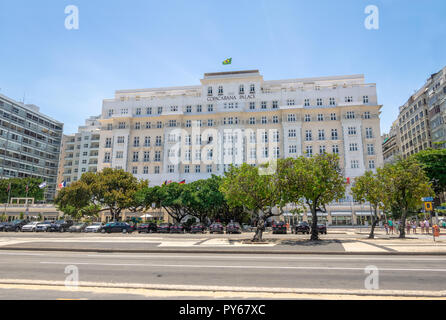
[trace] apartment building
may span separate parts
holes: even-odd
[[[19,178],[31,177],[40,178],[46,181],[47,185],[45,193],[45,201],[52,201],[55,195],[57,178],[57,172],[59,164],[59,156],[61,144],[63,128],[63,123],[55,120],[40,112],[39,107],[32,105],[19,102],[0,94],[0,178],[2,179],[18,177]]]
[[[431,137],[434,148],[439,148],[443,149],[446,148],[446,66],[444,68],[430,77],[428,81],[427,94],[427,106],[429,114],[431,134]]]
[[[58,185],[64,181],[66,186],[72,183],[79,180],[83,173],[88,172],[97,172],[99,151],[100,131],[101,126],[99,120],[100,116],[92,116],[85,121],[85,125],[79,127],[77,133],[63,136],[62,149],[60,161],[58,180]]]
[[[399,130],[398,121],[395,121],[392,125],[390,130],[388,134],[383,134],[382,139],[383,143],[382,144],[383,156],[384,164],[389,163],[393,163],[397,158],[400,154],[400,148],[401,146],[398,139],[399,138],[398,131]]]

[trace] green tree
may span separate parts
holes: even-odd
[[[432,182],[432,186],[434,190],[437,195],[442,195],[442,193],[446,191],[446,149],[427,149],[421,151],[411,156],[418,160],[430,181]]]
[[[27,196],[35,199],[35,201],[43,200],[44,196],[44,189],[40,189],[39,186],[43,181],[42,179],[38,178],[12,178],[8,179],[4,179],[0,180],[0,203],[6,203],[8,200],[8,186],[11,185],[10,192],[10,198],[23,198]],[[26,186],[28,186],[28,194],[26,191]]]
[[[400,219],[400,229],[399,238],[405,238],[405,226],[408,213],[418,211],[422,203],[421,198],[434,195],[429,179],[422,168],[422,165],[414,158],[411,157],[406,159],[399,159],[395,164],[387,164],[379,172],[379,176],[384,186],[383,199],[383,203],[387,211],[392,212],[395,217]]]
[[[372,223],[371,230],[369,236],[370,240],[374,238],[374,231],[377,224],[380,218],[378,214],[379,212],[379,208],[382,207],[382,202],[384,187],[382,180],[379,174],[375,174],[371,171],[367,171],[364,175],[359,177],[354,180],[354,184],[351,189],[353,197],[361,203],[369,202],[372,214]]]
[[[277,179],[272,175],[263,175],[259,173],[259,169],[244,163],[239,167],[231,166],[230,170],[226,172],[220,189],[224,195],[230,207],[244,207],[246,212],[250,211],[253,217],[257,222],[256,232],[252,241],[262,241],[263,233],[265,226],[265,221],[269,218],[275,215],[272,210],[277,205],[281,203],[280,193],[278,189]]]
[[[317,213],[319,211],[326,212],[325,206],[331,202],[341,199],[345,196],[345,185],[344,178],[339,167],[339,159],[337,155],[331,154],[319,154],[313,157],[300,157],[296,159],[295,170],[296,170],[294,183],[299,183],[302,196],[306,205],[310,209],[312,216],[312,225],[311,240],[318,240]]]

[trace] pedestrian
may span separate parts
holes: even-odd
[[[406,226],[407,234],[410,234],[411,226],[411,224],[409,220],[406,222]]]
[[[387,222],[388,221],[384,222],[384,226],[387,236],[389,233],[389,226]]]
[[[420,221],[421,234],[425,233],[424,232],[424,222],[422,221]]]
[[[417,224],[416,226],[416,221],[412,221],[412,225],[413,233],[416,234],[416,230]]]
[[[430,224],[429,226],[429,221],[426,219],[424,223],[426,232],[426,234],[429,234],[429,230]]]
[[[392,233],[393,235],[393,229],[394,229],[393,225],[393,221],[390,219],[389,218],[388,223],[391,235]]]

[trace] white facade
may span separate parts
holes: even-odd
[[[266,81],[257,70],[247,71],[213,73],[205,74],[200,85],[180,87],[116,91],[114,99],[103,100],[100,142],[98,161],[98,170],[108,167],[121,168],[142,179],[148,179],[151,185],[159,185],[166,181],[178,182],[184,180],[188,182],[208,178],[212,174],[222,175],[230,163],[237,164],[244,162],[258,165],[275,158],[294,157],[322,152],[335,152],[339,154],[345,176],[352,178],[362,175],[366,170],[372,170],[383,165],[379,114],[381,107],[378,103],[375,84],[366,84],[363,75],[342,76]]]

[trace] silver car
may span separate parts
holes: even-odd
[[[37,225],[41,223],[42,222],[31,222],[27,224],[22,227],[21,231],[24,232],[36,232],[36,229]]]
[[[95,232],[95,233],[99,232],[102,227],[102,223],[98,222],[99,223],[94,223],[91,225],[87,226],[84,230],[84,232]]]
[[[36,232],[45,232],[49,231],[49,228],[52,222],[53,221],[46,221],[44,222],[38,223],[36,226]]]

